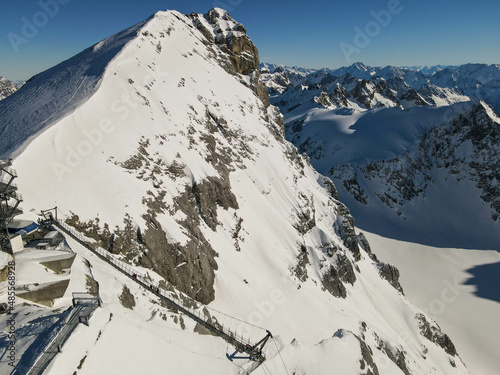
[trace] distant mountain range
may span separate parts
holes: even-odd
[[[261,75],[271,95],[271,103],[278,106],[284,115],[287,139],[296,145],[300,152],[307,153],[316,169],[331,178],[338,188],[340,198],[348,204],[361,227],[394,238],[440,246],[500,249],[500,121],[496,113],[500,108],[500,65],[472,64],[452,67],[448,66],[403,68],[390,66],[382,67],[370,67],[358,62],[350,66],[332,70],[326,69],[310,71],[305,69],[262,64]]]
[[[441,89],[448,89],[460,95],[474,97],[486,101],[495,108],[497,112],[500,111],[500,64],[468,64],[459,66],[403,67],[388,66],[384,67],[371,67],[359,62],[347,67],[335,69],[307,69],[296,67],[288,67],[281,65],[263,63],[260,67],[267,86],[271,89],[270,93],[282,93],[287,87],[305,83],[318,83],[324,86],[329,81],[344,82],[352,77],[368,81],[379,82],[383,79],[389,88],[402,96],[412,89],[427,95],[437,87]]]

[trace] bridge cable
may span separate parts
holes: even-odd
[[[289,373],[282,356],[281,355],[280,351],[276,342],[275,338],[273,336],[273,340],[275,344],[277,350],[282,362],[287,374],[289,375]]]
[[[268,369],[265,363],[262,363],[264,370],[265,373],[270,373],[268,374],[272,375],[271,371]]]

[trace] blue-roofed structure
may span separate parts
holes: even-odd
[[[7,228],[8,228],[9,233],[14,234],[20,234],[24,237],[34,232],[38,229],[38,224],[32,221],[28,220],[13,220],[12,222],[8,224]]]

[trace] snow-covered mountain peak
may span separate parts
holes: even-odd
[[[491,106],[484,101],[481,100],[480,102],[482,107],[484,108],[489,118],[495,122],[495,123],[500,124],[500,117],[494,110]]]
[[[39,76],[0,106],[3,133],[0,154],[17,156],[14,162],[26,213],[56,206],[66,222],[121,259],[174,292],[183,293],[187,304],[202,302],[241,319],[271,330],[283,343],[282,355],[293,373],[326,373],[331,365],[345,373],[413,373],[468,374],[448,336],[402,294],[397,269],[377,259],[363,235],[356,233],[349,209],[337,199],[337,190],[330,180],[314,170],[309,159],[284,139],[283,117],[269,99],[258,73],[258,51],[240,25],[218,8],[205,15],[183,15],[174,11],[157,12],[152,18],[85,51]],[[353,78],[352,87],[357,93],[351,108],[346,107],[347,94],[331,76],[321,83],[333,91],[322,97],[336,107],[335,117],[367,112],[359,103],[374,106],[382,102],[388,103],[383,83]],[[161,318],[153,319],[159,307],[136,288],[132,297],[144,302],[134,314],[144,327],[165,326]],[[206,373],[238,373],[239,368],[220,356],[202,371]],[[114,370],[124,374],[135,357],[132,346],[126,348]],[[116,311],[113,283],[102,285],[105,310]],[[295,89],[308,92],[314,100],[324,89],[318,82]],[[116,328],[102,321],[102,341],[116,339]],[[178,324],[175,334],[198,338],[196,327]],[[266,364],[275,373],[283,371],[281,358],[270,356]],[[79,358],[87,354],[87,363],[101,351],[82,347]],[[182,363],[187,372],[201,372],[196,360]],[[173,342],[162,342],[166,353]],[[172,369],[181,361],[173,357]],[[36,101],[36,94],[43,94],[43,100]],[[204,355],[191,352],[195,359]],[[342,123],[345,132],[351,124]]]
[[[13,82],[5,78],[0,76],[0,100],[2,100],[11,95],[16,91],[23,85],[20,83]]]
[[[225,40],[231,37],[241,37],[246,35],[246,30],[243,25],[235,21],[229,14],[226,10],[219,8],[213,8],[204,17],[212,27],[216,41],[219,43],[221,39]]]
[[[83,51],[77,55],[33,77],[22,87],[22,91],[0,102],[0,115],[2,128],[4,132],[0,140],[0,156],[4,158],[20,152],[24,149],[28,141],[53,125],[67,115],[73,112],[96,92],[102,80],[108,64],[123,50],[124,46],[136,37],[138,32],[150,20],[147,20],[110,37]]]

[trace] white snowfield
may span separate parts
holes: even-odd
[[[254,374],[364,374],[377,368],[380,375],[404,373],[386,354],[400,358],[412,374],[470,374],[460,357],[450,355],[421,334],[416,315],[421,311],[379,275],[378,267],[363,250],[357,263],[340,238],[339,203],[324,186],[324,178],[277,133],[279,115],[273,107],[266,109],[252,90],[243,84],[245,77],[227,74],[216,58],[228,58],[215,46],[209,43],[188,17],[174,11],[164,11],[125,32],[100,43],[55,69],[38,76],[0,107],[3,130],[0,155],[17,155],[14,164],[25,211],[34,216],[40,210],[57,206],[63,214],[76,213],[82,221],[98,218],[100,223],[120,228],[127,213],[139,228],[146,228],[144,199],[166,191],[164,202],[168,208],[156,217],[171,243],[186,243],[186,230],[180,223],[184,214],[174,209],[173,200],[194,184],[213,176],[222,177],[211,161],[215,151],[227,156],[230,185],[240,208],[218,209],[216,231],[201,221],[200,230],[218,254],[214,301],[209,305],[220,311],[270,330],[284,345],[280,355],[273,355],[274,341],[267,344],[268,360]],[[97,310],[88,327],[80,326],[48,370],[49,375],[74,373],[83,374],[237,374],[242,369],[225,357],[235,351],[220,339],[193,333],[194,323],[184,318],[183,324],[130,280],[71,241],[70,245],[79,254],[74,264],[81,264],[83,256],[90,261],[95,279],[100,283],[104,307]],[[321,279],[338,260],[327,255],[326,247],[334,245],[354,265],[355,285],[346,284],[347,298],[335,298],[322,287]],[[138,153],[139,147],[146,151],[151,169],[126,170],[122,164]],[[302,282],[293,274],[303,245],[308,255],[307,280]],[[309,211],[314,217],[314,226],[303,235],[298,231],[299,214]],[[117,299],[126,284],[136,300],[133,311],[123,307]],[[184,174],[176,177],[162,171],[175,162],[183,167]],[[219,120],[219,128],[210,134],[206,127],[210,118]],[[88,80],[94,83],[82,92],[79,84]],[[212,150],[206,142],[208,134],[216,140]],[[73,75],[69,83],[60,76],[67,71]],[[232,21],[224,20],[220,28],[234,27]],[[218,30],[200,17],[207,30]],[[369,347],[362,354],[361,338]],[[242,222],[237,236],[233,237],[240,218]],[[67,295],[57,306],[70,303]],[[17,136],[16,125],[23,131]]]
[[[478,279],[485,275],[488,282],[493,282],[493,271],[499,269],[500,255],[497,251],[473,250],[438,248],[395,240],[364,232],[369,240],[373,250],[383,259],[397,266],[401,272],[401,283],[408,297],[440,324],[441,328],[448,333],[455,344],[459,353],[472,374],[497,374],[500,367],[500,359],[498,355],[500,348],[500,326],[497,321],[500,314],[500,301],[487,298],[485,296],[498,294],[498,286],[494,283],[487,285],[482,279],[478,286]],[[483,269],[492,269],[487,274]]]

